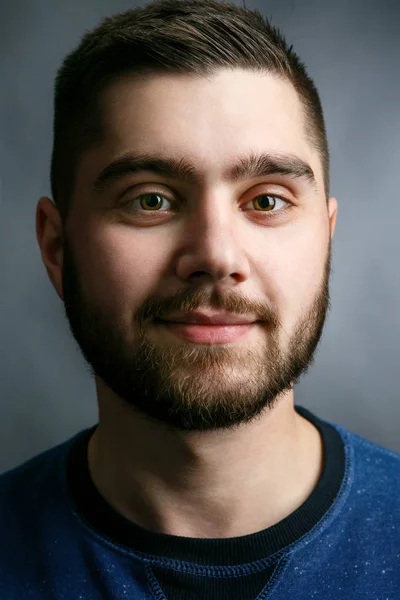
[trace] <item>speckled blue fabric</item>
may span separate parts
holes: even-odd
[[[265,587],[254,600],[270,599],[277,600],[400,600],[400,455],[381,447],[335,425],[345,443],[346,461],[345,476],[339,493],[334,503],[315,527],[300,540],[261,561],[234,566],[205,566],[133,552],[113,543],[90,528],[75,511],[66,485],[65,472],[66,457],[74,438],[44,453],[0,477],[0,600],[79,600],[165,599],[156,574],[161,568],[172,568],[177,573],[197,573],[200,582],[203,577],[230,579],[272,567],[273,571]]]

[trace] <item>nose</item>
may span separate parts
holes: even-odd
[[[243,282],[249,277],[250,269],[248,258],[243,242],[243,218],[237,206],[233,207],[232,202],[226,199],[222,200],[214,197],[206,199],[198,198],[198,205],[187,218],[184,222],[182,234],[183,242],[180,247],[176,264],[176,272],[179,278],[186,281],[204,279],[214,284],[221,283],[232,285]]]

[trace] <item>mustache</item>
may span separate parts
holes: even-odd
[[[138,324],[143,325],[148,319],[162,319],[167,316],[172,312],[190,312],[202,308],[223,310],[235,314],[243,316],[248,314],[256,315],[258,320],[265,322],[273,328],[277,328],[281,325],[276,308],[269,301],[253,301],[249,299],[241,293],[236,291],[226,290],[223,293],[214,289],[213,291],[202,288],[188,288],[168,297],[156,297],[148,298],[138,310],[136,316]]]

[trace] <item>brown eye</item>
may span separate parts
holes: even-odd
[[[161,212],[159,208],[163,208],[168,210],[171,209],[171,201],[162,194],[158,193],[148,193],[146,194],[142,194],[133,198],[131,198],[124,202],[124,206],[128,209],[134,211],[141,211],[142,208],[144,212]],[[168,204],[165,206],[165,202]]]
[[[163,203],[163,196],[159,194],[153,194],[145,194],[140,196],[140,204],[143,209],[155,211],[158,210]]]
[[[278,199],[273,196],[267,195],[261,195],[254,199],[254,203],[255,207],[263,211],[269,211],[274,209],[275,207],[277,202],[275,201]]]

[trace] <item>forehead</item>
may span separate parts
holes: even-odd
[[[309,140],[302,106],[296,91],[290,82],[274,75],[238,69],[225,69],[207,77],[177,74],[156,74],[140,76],[127,76],[116,81],[103,92],[100,103],[103,124],[103,144],[94,152],[102,166],[120,155],[132,151],[147,152],[186,158],[204,172],[204,177],[215,177],[239,156],[254,152],[286,153],[298,156],[311,165],[317,178],[322,180],[322,170],[318,153]]]

